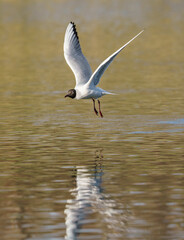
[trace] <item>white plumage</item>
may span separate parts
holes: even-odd
[[[68,64],[72,70],[75,76],[76,84],[74,89],[70,89],[65,97],[69,97],[79,99],[87,99],[91,98],[93,100],[95,113],[98,115],[98,112],[95,107],[95,100],[107,94],[113,94],[95,86],[99,83],[99,82],[104,72],[113,60],[126,46],[143,32],[143,30],[134,37],[110,56],[102,62],[93,74],[90,66],[87,60],[83,54],[80,45],[78,36],[74,22],[70,22],[66,30],[64,41],[64,56]],[[100,102],[98,99],[100,117],[104,117],[103,116],[100,109]]]

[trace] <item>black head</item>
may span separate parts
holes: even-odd
[[[68,90],[67,96],[66,94],[65,97],[75,98],[76,96],[76,90],[75,89],[72,89]]]

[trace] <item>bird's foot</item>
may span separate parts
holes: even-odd
[[[94,111],[97,116],[98,116],[98,110],[97,112],[96,108],[94,108]]]
[[[103,115],[101,111],[99,111],[101,118],[103,118]]]
[[[100,105],[100,101],[98,99],[99,111],[101,118],[103,118],[103,115],[101,111]]]

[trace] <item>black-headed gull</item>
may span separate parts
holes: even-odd
[[[104,72],[113,60],[118,54],[122,50],[132,41],[141,34],[145,30],[143,30],[134,37],[124,45],[111,55],[105,60],[101,63],[94,73],[93,73],[87,60],[83,54],[80,46],[78,34],[77,33],[75,24],[72,22],[70,22],[67,28],[65,33],[64,44],[64,56],[68,64],[72,70],[75,76],[76,84],[75,89],[70,89],[65,97],[68,97],[78,99],[92,99],[93,101],[94,112],[98,115],[98,111],[96,110],[95,103],[95,99],[98,99],[99,112],[100,116],[103,117],[100,107],[100,103],[99,98],[107,94],[113,94],[102,89],[98,87],[96,87],[100,80],[100,79]]]

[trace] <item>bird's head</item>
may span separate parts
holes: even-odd
[[[65,97],[75,98],[76,96],[76,90],[75,89],[72,89],[68,90],[67,96],[66,94]]]

